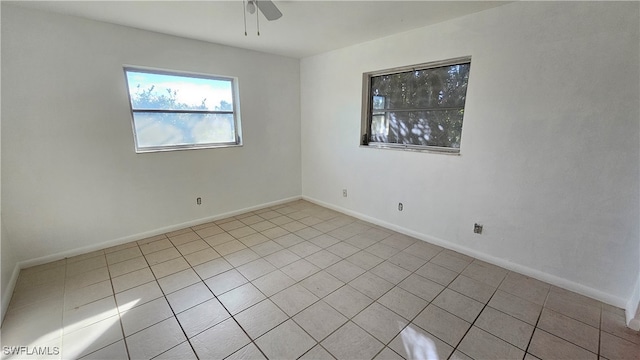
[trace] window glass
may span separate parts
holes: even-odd
[[[470,65],[470,58],[454,60],[373,73],[365,74],[365,98],[367,103],[365,107],[366,114],[363,118],[363,145],[383,147],[395,147],[453,152],[459,152]]]
[[[133,120],[133,127],[137,152],[175,150],[240,145],[239,126],[239,118],[237,113],[236,82],[234,78],[184,74],[161,71],[125,68],[126,77]]]

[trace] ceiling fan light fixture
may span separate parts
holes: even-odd
[[[267,20],[271,21],[279,19],[283,15],[276,6],[271,0],[242,0],[243,8],[243,15],[245,32],[245,36],[247,36],[246,17],[246,12],[252,15],[256,13],[256,21],[257,35],[260,36],[259,15],[258,10],[264,15]]]
[[[247,12],[251,13],[249,14],[254,14],[256,11],[256,6],[254,0],[249,0],[247,3],[246,8]]]

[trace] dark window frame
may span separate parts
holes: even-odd
[[[470,70],[471,56],[450,59],[414,65],[369,72],[363,74],[363,86],[362,115],[360,139],[360,146],[364,147],[375,148],[429,152],[460,155],[460,147],[447,147],[417,144],[373,141],[373,135],[374,118],[382,119],[382,122],[376,120],[375,124],[384,127],[389,128],[389,119],[384,115],[388,113],[406,111],[434,111],[436,108],[422,107],[417,109],[387,109],[386,104],[383,110],[374,105],[374,98],[379,97],[384,98],[383,102],[386,103],[388,94],[373,94],[372,89],[372,79],[385,76],[397,75],[403,73],[421,71],[445,67],[468,64]],[[466,103],[466,91],[463,105],[450,108],[440,107],[436,110],[462,110],[462,115],[461,124],[464,117],[464,110]],[[462,134],[462,125],[460,125],[460,139]],[[468,87],[468,77],[465,86]]]

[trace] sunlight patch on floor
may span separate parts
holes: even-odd
[[[428,359],[439,360],[435,344],[432,340],[413,329],[410,324],[400,335],[406,352],[409,356],[410,359]]]
[[[118,315],[118,308],[122,312],[126,311],[134,307],[141,299],[137,299],[129,302],[118,307],[90,316],[84,318],[70,325],[65,326],[64,343],[64,358],[76,358],[82,355],[84,351],[97,341],[110,329],[114,326],[120,326],[118,323],[120,319]],[[33,347],[40,343],[40,338],[32,343]],[[70,331],[67,329],[75,329]]]

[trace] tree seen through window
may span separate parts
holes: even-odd
[[[367,142],[376,143],[459,149],[469,73],[470,61],[449,65],[415,70],[413,69],[370,77],[370,114],[367,138]]]
[[[134,70],[126,70],[133,118],[137,149],[164,149],[177,146],[186,146],[207,147],[208,145],[233,144],[237,142],[236,125],[236,116],[233,103],[233,79],[224,79],[182,76],[174,74],[159,73]]]

